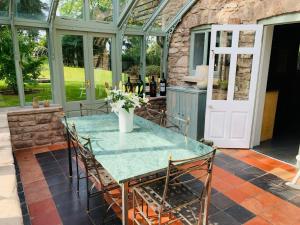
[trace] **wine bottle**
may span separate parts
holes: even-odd
[[[128,80],[125,85],[125,92],[133,92],[133,86],[131,82],[130,83],[130,78],[128,75]]]
[[[141,78],[141,76],[140,74],[137,82],[137,92],[138,96],[142,97],[143,96],[144,88],[144,84]]]
[[[150,83],[150,97],[156,97],[156,89],[157,85],[155,80],[153,75],[152,78],[152,79]]]
[[[145,84],[145,93],[146,95],[150,95],[150,85],[149,76]]]
[[[160,96],[166,96],[166,79],[164,77],[164,72],[162,75],[162,79],[160,81]]]

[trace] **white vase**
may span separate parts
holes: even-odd
[[[119,112],[118,114],[119,120],[119,131],[125,133],[127,132],[131,132],[133,129],[133,123],[134,109],[132,108],[129,109],[129,112],[122,108]]]

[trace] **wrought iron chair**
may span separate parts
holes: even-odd
[[[166,112],[165,110],[163,117],[161,125],[172,130],[174,130],[184,135],[184,136],[188,136],[188,134],[190,123],[190,118],[188,117],[185,119],[178,116],[168,114],[167,110]]]
[[[108,114],[109,112],[109,104],[106,100],[105,102],[98,104],[100,103],[94,104],[88,104],[80,103],[80,116],[89,115],[94,114],[92,113],[100,114],[98,113],[103,113]]]
[[[163,123],[164,113],[164,111],[163,110],[159,111],[152,109],[148,107],[146,107],[147,119],[160,125]]]
[[[170,224],[179,221],[183,222],[185,224],[203,224],[208,225],[208,210],[210,199],[212,173],[213,161],[216,149],[214,150],[205,156],[182,160],[175,160],[169,159],[167,171],[165,176],[139,184],[133,188],[133,224],[137,224],[140,225],[145,223],[150,225],[157,224]],[[199,181],[203,181],[198,185],[192,186],[193,182]],[[194,174],[195,176],[189,175]]]
[[[119,186],[106,170],[102,166],[95,158],[95,156],[93,153],[90,138],[84,138],[78,136],[74,125],[71,133],[75,136],[72,136],[72,142],[74,140],[78,155],[78,159],[83,163],[85,171],[85,176],[76,179],[78,180],[85,178],[86,182],[87,200],[87,211],[89,214],[90,206],[90,198],[91,198],[99,194],[109,194],[109,192],[120,188]],[[120,198],[116,198],[110,194],[111,199],[113,200],[109,207],[108,206],[107,212],[111,207],[112,205],[116,204],[120,207]],[[97,190],[98,186],[100,190],[92,191],[96,188]],[[79,185],[79,181],[78,183],[77,190],[78,192]],[[85,142],[82,145],[82,139]]]

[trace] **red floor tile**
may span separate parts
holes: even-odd
[[[244,225],[272,225],[272,224],[262,218],[257,216],[257,217],[254,218],[245,223]]]

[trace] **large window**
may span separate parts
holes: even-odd
[[[17,17],[19,17],[29,19],[42,20],[46,20],[49,13],[49,10],[50,0],[16,0],[16,5]]]
[[[57,16],[58,16],[75,19],[82,19],[83,17],[84,4],[84,0],[60,0],[59,3],[57,11]]]
[[[151,36],[150,35],[147,39],[147,43],[146,60],[146,80],[154,76],[158,79],[160,76],[162,69],[163,49],[163,37]]]
[[[190,75],[194,76],[198,74],[196,74],[196,70],[197,66],[204,65],[208,65],[209,63],[209,59],[210,39],[210,31],[208,30],[198,30],[196,31],[192,31],[191,38],[190,59]]]
[[[24,87],[25,98],[25,102],[29,103],[36,97],[39,101],[48,100],[52,100],[51,83],[49,64],[48,57],[48,45],[47,34],[46,30],[39,29],[35,28],[29,29],[18,29],[18,35],[20,54],[20,64],[22,71]]]
[[[16,106],[20,104],[19,101],[17,82],[15,67],[13,48],[11,32],[8,26],[0,25],[0,107]]]
[[[1,0],[0,3],[0,18],[1,16],[6,17],[8,16],[9,6],[9,0]]]
[[[122,52],[122,81],[125,82],[127,81],[127,78],[129,75],[131,80],[134,84],[137,80],[140,72],[140,64],[141,58],[140,60],[141,54],[141,36],[125,36],[123,41]]]
[[[112,1],[110,0],[91,0],[89,1],[90,13],[90,18],[91,20],[104,21],[110,22],[113,21],[113,8]]]

